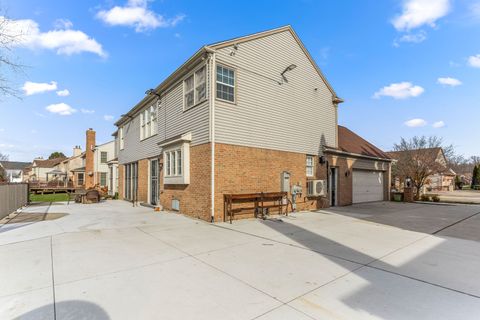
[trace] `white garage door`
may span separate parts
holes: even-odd
[[[373,171],[353,170],[353,203],[360,203],[365,202],[380,201],[384,200],[384,185],[383,172],[379,171]]]

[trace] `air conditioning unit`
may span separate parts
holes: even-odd
[[[311,181],[307,181],[307,196],[325,196],[326,194],[326,180],[309,180]]]

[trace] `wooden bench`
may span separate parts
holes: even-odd
[[[263,219],[265,217],[265,209],[267,210],[271,208],[278,208],[279,214],[283,214],[283,207],[286,207],[287,209],[285,213],[288,215],[288,208],[286,203],[285,205],[283,199],[287,197],[287,192],[260,192],[262,193],[238,194],[224,194],[224,222],[228,217],[231,224],[234,217],[235,212],[239,210],[233,208],[233,204],[253,203],[253,207],[245,208],[241,208],[241,210],[254,209],[254,212],[256,219],[260,213]]]

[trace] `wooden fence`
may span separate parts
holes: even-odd
[[[0,184],[0,219],[2,219],[6,216],[20,208],[28,203],[29,199],[29,188],[28,183],[8,183],[4,184]]]

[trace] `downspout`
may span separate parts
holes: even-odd
[[[216,58],[215,51],[211,50],[213,51],[209,51],[211,55],[211,59],[210,86],[210,113],[211,117],[210,121],[211,147],[211,222],[213,223],[215,219],[215,72]]]

